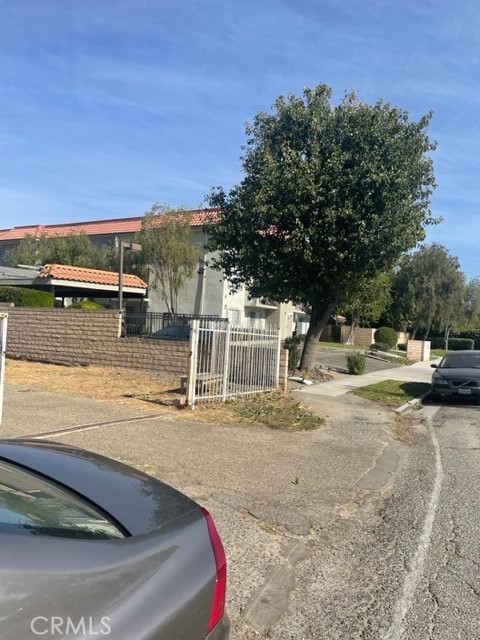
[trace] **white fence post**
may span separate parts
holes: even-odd
[[[281,342],[282,342],[281,338],[280,331],[278,331],[278,338],[277,349],[276,358],[275,381],[275,388],[277,389],[279,388],[280,374],[280,370],[281,348]]]
[[[230,337],[231,327],[229,323],[226,326],[224,346],[224,361],[222,387],[222,401],[226,402],[227,398],[228,386],[229,375],[230,357]]]
[[[199,340],[200,320],[196,319],[191,322],[190,342],[189,365],[187,379],[187,390],[186,403],[187,407],[193,409],[195,404],[195,396],[197,377],[198,344]]]
[[[4,385],[5,361],[6,350],[7,328],[7,324],[8,314],[1,313],[0,316],[0,425],[2,421],[3,409]]]

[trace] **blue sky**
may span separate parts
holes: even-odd
[[[35,0],[0,0],[0,228],[30,224],[47,224],[143,214],[155,202],[198,207],[212,186],[230,187],[241,180],[240,154],[244,138],[244,123],[260,110],[268,110],[278,94],[301,93],[304,87],[326,82],[334,89],[333,101],[340,101],[345,91],[356,90],[362,100],[373,102],[380,96],[409,111],[415,120],[432,108],[435,114],[430,127],[431,137],[439,143],[434,158],[438,187],[431,206],[435,216],[444,216],[444,223],[428,231],[428,240],[443,243],[459,260],[468,276],[480,275],[477,259],[480,231],[479,192],[480,138],[480,4],[475,0],[241,0]]]

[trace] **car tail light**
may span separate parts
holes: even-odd
[[[212,517],[205,508],[200,507],[206,519],[216,565],[216,581],[212,606],[208,629],[208,634],[218,624],[223,617],[225,609],[227,569],[227,563],[224,548]]]

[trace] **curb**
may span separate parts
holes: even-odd
[[[320,369],[328,371],[330,370],[335,372],[349,374],[348,369],[340,367],[333,365],[326,365],[320,364],[318,365],[317,365]]]
[[[397,414],[401,416],[405,415],[411,411],[419,404],[423,401],[423,399],[430,395],[431,391],[429,390],[417,398],[413,399],[410,401],[393,410]]]

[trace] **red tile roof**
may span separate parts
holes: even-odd
[[[114,272],[71,266],[56,264],[46,264],[36,277],[45,278],[49,278],[79,282],[93,283],[118,286],[119,273]],[[134,275],[128,274],[123,274],[123,286],[146,289],[148,285],[140,278]]]
[[[144,216],[119,218],[86,222],[80,222],[50,225],[38,225],[22,226],[4,230],[0,230],[0,241],[11,240],[20,240],[24,238],[28,235],[32,235],[39,238],[42,235],[55,236],[77,235],[83,233],[88,236],[101,235],[130,234],[140,231],[142,221]],[[210,222],[211,217],[214,210],[210,209],[190,211],[191,219],[190,223],[192,227],[200,227]]]

